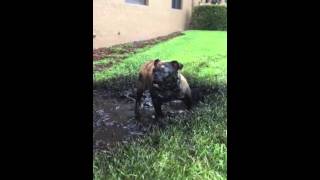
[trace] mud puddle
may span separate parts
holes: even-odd
[[[119,142],[123,143],[127,143],[134,138],[145,135],[155,124],[154,121],[154,110],[152,104],[151,98],[149,92],[145,92],[142,99],[143,104],[143,108],[141,110],[141,121],[137,121],[135,118],[134,109],[135,103],[134,94],[134,90],[129,90],[117,93],[100,90],[94,90],[93,93],[93,151],[102,150],[107,150],[117,143]],[[186,109],[182,101],[173,101],[163,105],[163,112],[168,115],[173,114],[185,113]]]

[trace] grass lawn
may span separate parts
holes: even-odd
[[[132,142],[128,144],[119,144],[118,148],[112,152],[100,153],[94,156],[93,166],[94,179],[212,179],[227,179],[227,111],[226,107],[227,103],[227,32],[217,31],[186,31],[184,35],[156,45],[152,48],[146,49],[136,54],[130,55],[120,63],[114,65],[110,68],[103,71],[96,71],[94,77],[95,83],[121,90],[124,86],[129,84],[133,86],[140,66],[146,61],[157,58],[164,60],[177,60],[184,65],[182,72],[188,80],[191,87],[201,87],[219,89],[206,97],[205,102],[201,103],[194,108],[192,113],[176,116],[173,121],[176,122],[161,130],[156,129],[146,137]],[[108,59],[98,62],[101,63],[106,63]]]

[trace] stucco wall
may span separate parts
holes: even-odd
[[[171,6],[172,0],[149,0],[148,6],[127,3],[123,0],[93,0],[93,32],[96,37],[93,40],[93,47],[94,49],[102,47],[106,47],[127,42],[143,40],[149,39],[169,34],[173,32],[184,30],[189,22],[193,4],[196,4],[196,0],[182,0],[182,9],[172,9]]]

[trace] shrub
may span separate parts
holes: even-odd
[[[190,27],[191,29],[204,30],[227,30],[227,8],[226,6],[214,5],[206,5],[204,6],[198,6],[194,8],[192,15]]]

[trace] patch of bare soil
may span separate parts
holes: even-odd
[[[122,59],[126,58],[128,54],[137,52],[137,50],[143,48],[147,46],[151,46],[159,43],[173,38],[184,34],[180,32],[175,32],[165,36],[161,36],[153,39],[141,41],[135,41],[131,43],[127,43],[113,46],[112,47],[104,48],[100,48],[93,50],[93,61],[97,61],[105,58]],[[121,56],[116,56],[118,55],[123,55]]]

